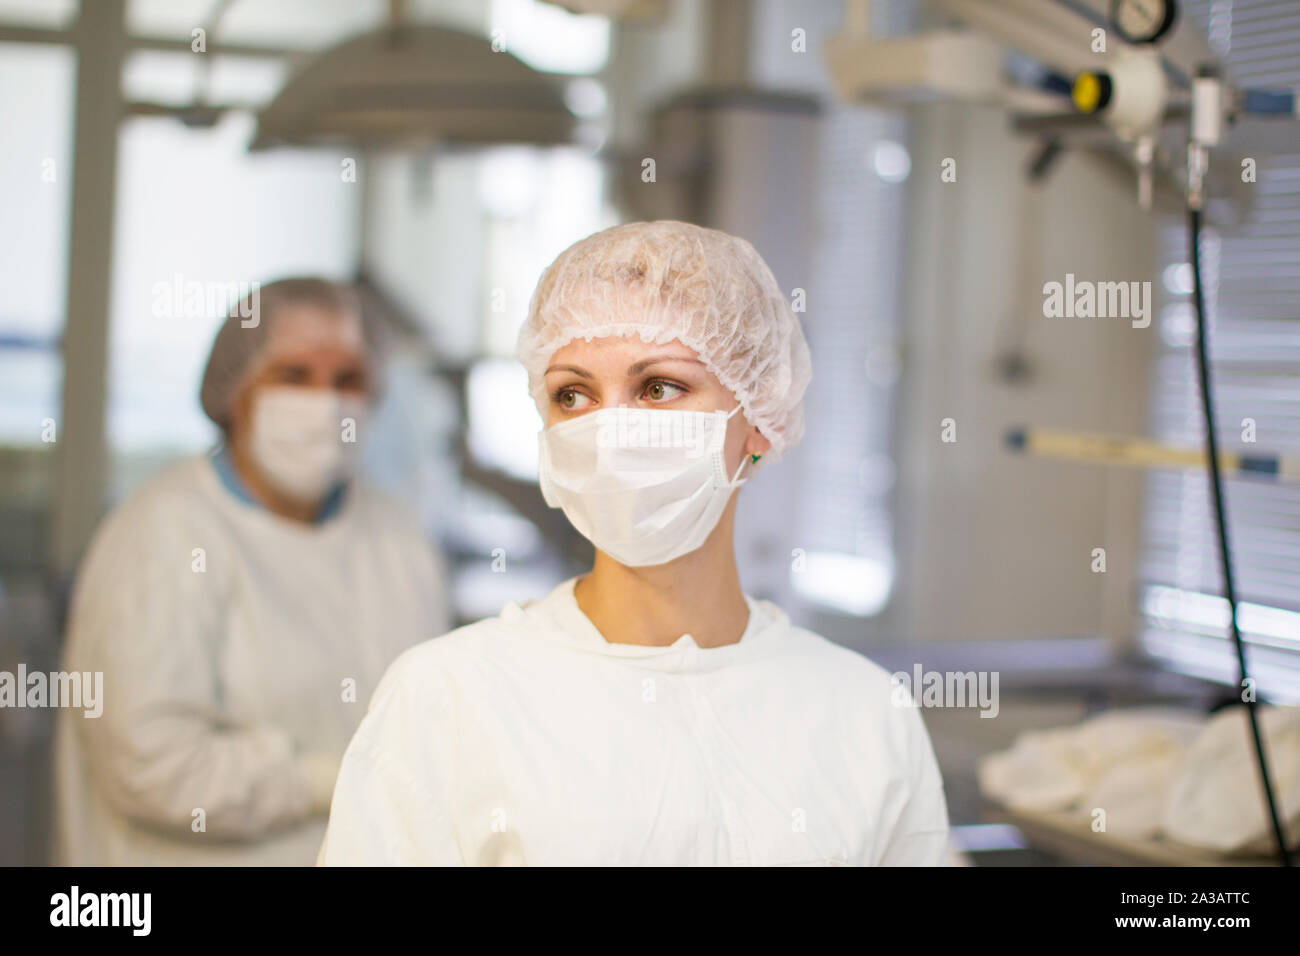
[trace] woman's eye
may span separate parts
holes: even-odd
[[[652,401],[662,401],[675,398],[686,390],[681,387],[665,381],[655,381],[648,384],[645,390],[645,397]]]
[[[366,389],[366,384],[363,376],[357,375],[348,375],[336,377],[334,384],[335,390],[352,393],[364,392]]]
[[[586,401],[586,397],[576,390],[570,389],[561,389],[556,394],[555,398],[558,404],[566,410],[573,410],[579,408],[584,407],[582,403]]]
[[[310,370],[302,366],[283,366],[275,371],[272,376],[276,381],[287,384],[301,384],[309,382],[311,378]]]

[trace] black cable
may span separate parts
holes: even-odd
[[[1208,462],[1217,528],[1225,594],[1229,607],[1231,632],[1238,660],[1242,687],[1247,686],[1247,668],[1244,646],[1237,620],[1237,605],[1227,532],[1227,524],[1218,453],[1208,359],[1206,319],[1200,257],[1201,211],[1194,208],[1189,210],[1191,260],[1194,284],[1194,299],[1197,321],[1196,350],[1200,392],[1205,421]],[[1271,782],[1256,710],[1256,700],[1253,694],[1244,700],[1252,733],[1259,770],[1281,866],[1289,867],[1291,862]]]

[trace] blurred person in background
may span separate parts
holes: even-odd
[[[948,862],[948,818],[941,776],[919,709],[900,701],[888,672],[860,655],[792,624],[784,611],[741,590],[733,542],[737,487],[800,440],[803,395],[811,377],[810,355],[797,319],[765,263],[747,241],[679,221],[616,226],[580,241],[561,254],[540,279],[517,347],[545,425],[540,441],[541,490],[597,548],[592,572],[564,583],[548,596],[427,642],[403,654],[387,673],[342,763],[321,864],[939,865]]]
[[[442,562],[398,506],[354,476],[357,452],[381,372],[375,332],[350,288],[308,277],[264,285],[233,309],[216,336],[201,386],[202,407],[224,435],[217,450],[182,462],[149,481],[103,522],[78,573],[65,645],[64,669],[103,673],[103,714],[95,720],[67,708],[58,715],[55,760],[55,861],[75,865],[193,864],[308,865],[317,857],[338,764],[381,674],[402,650],[450,626]]]

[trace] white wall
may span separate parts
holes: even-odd
[[[1024,423],[1139,436],[1146,428],[1148,354],[1157,328],[1136,329],[1125,319],[1043,318],[1042,284],[1073,272],[1079,280],[1151,280],[1155,249],[1154,223],[1136,208],[1135,196],[1101,175],[1086,155],[1069,153],[1042,188],[1026,185],[1023,170],[1033,144],[1013,137],[1003,114],[992,109],[936,103],[915,112],[903,378],[899,432],[898,550],[901,558],[899,589],[886,629],[915,640],[1098,634],[1129,641],[1132,580],[1137,546],[1140,475],[1100,467],[1027,458],[1004,450],[1005,428]],[[995,372],[996,357],[1016,337],[1017,322],[1033,376],[1024,384],[1006,384]],[[957,160],[957,183],[940,182],[940,163],[945,156]],[[957,443],[940,442],[942,418],[957,420]],[[1092,572],[1092,548],[1106,548],[1107,573]]]

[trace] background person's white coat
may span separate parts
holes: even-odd
[[[360,482],[352,482],[340,513],[318,525],[301,525],[237,499],[223,487],[207,456],[185,461],[149,482],[102,525],[79,574],[63,667],[104,673],[103,716],[92,720],[69,708],[59,713],[56,746],[56,855],[58,862],[83,865],[166,864],[311,865],[322,840],[329,762],[340,758],[383,671],[402,650],[448,626],[444,584],[437,558],[398,508]],[[344,701],[344,680],[355,680],[355,702]],[[203,811],[204,832],[193,832],[197,809]]]
[[[404,653],[386,675],[343,761],[320,862],[325,865],[394,864],[944,864],[947,860],[948,820],[941,778],[919,710],[893,706],[889,674],[863,657],[793,625],[775,605],[749,600],[749,626],[737,644],[701,650],[687,634],[667,648],[608,643],[577,606],[571,579],[543,600],[454,631]]]

